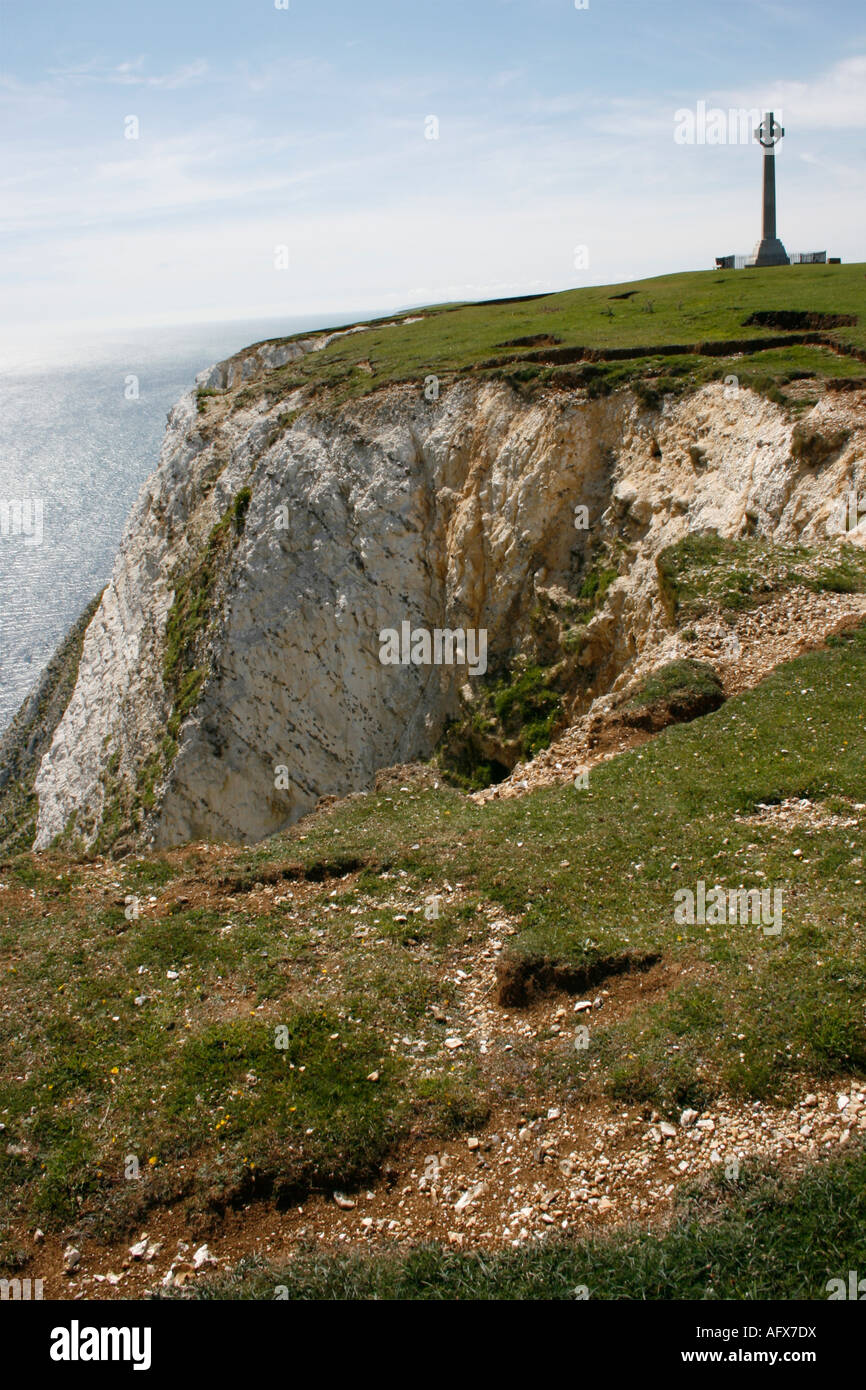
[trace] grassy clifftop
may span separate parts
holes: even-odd
[[[239,399],[249,404],[264,392],[271,400],[302,385],[341,398],[364,394],[384,385],[436,376],[446,380],[457,374],[501,376],[523,387],[586,385],[599,392],[625,382],[650,378],[658,389],[672,389],[736,372],[748,382],[785,384],[795,374],[836,379],[866,374],[866,268],[862,265],[796,266],[734,272],[693,272],[512,300],[427,308],[371,323],[366,331],[341,336],[324,349],[267,374],[265,380],[243,387]],[[207,414],[214,396],[202,396],[202,410]]]

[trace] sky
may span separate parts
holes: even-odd
[[[0,0],[0,290],[7,336],[261,317],[385,312],[410,305],[528,293],[712,266],[715,255],[750,251],[760,234],[760,151],[753,140],[702,141],[698,110],[781,110],[786,135],[777,158],[779,233],[790,252],[824,249],[847,260],[866,259],[866,9],[861,0],[773,3],[763,0],[361,0],[152,0],[134,6],[113,0]]]

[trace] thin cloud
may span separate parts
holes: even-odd
[[[205,59],[197,59],[169,72],[158,74],[143,72],[144,58],[138,58],[111,66],[98,59],[67,67],[47,69],[49,76],[61,82],[88,83],[127,86],[136,86],[174,90],[197,84],[209,75],[209,65]]]
[[[772,80],[762,87],[755,86],[716,94],[714,100],[718,105],[749,109],[756,107],[783,111],[787,122],[799,125],[800,130],[861,130],[866,128],[866,53],[844,59],[823,73],[808,81]]]

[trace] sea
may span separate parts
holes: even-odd
[[[78,334],[44,344],[34,340],[21,344],[0,342],[0,731],[8,724],[62,638],[85,607],[108,581],[126,518],[144,480],[156,469],[168,409],[192,386],[197,373],[255,341],[359,321],[357,315],[322,318],[265,319],[143,329],[112,335]]]

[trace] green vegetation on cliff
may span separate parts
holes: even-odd
[[[827,549],[800,545],[773,545],[756,538],[730,539],[709,531],[687,535],[680,542],[663,550],[657,561],[660,588],[663,598],[680,624],[712,612],[738,611],[755,607],[774,595],[798,585],[819,592],[863,593],[866,589],[866,551],[851,545],[841,547],[828,557]]]
[[[195,706],[207,673],[204,666],[195,662],[202,656],[201,644],[214,615],[214,594],[233,547],[244,530],[251,494],[247,487],[239,491],[226,513],[213,528],[203,549],[186,571],[177,578],[173,602],[166,623],[166,645],[163,674],[166,689],[172,697],[173,705],[168,727],[171,738],[175,737],[187,715]]]
[[[478,304],[433,306],[371,323],[367,331],[340,336],[325,349],[292,362],[243,387],[246,405],[263,395],[273,402],[299,387],[314,387],[326,401],[364,395],[384,385],[438,378],[441,384],[468,375],[508,380],[519,390],[584,387],[594,396],[628,383],[638,383],[648,408],[657,405],[666,392],[681,392],[710,380],[732,376],[783,401],[787,384],[815,379],[866,378],[866,282],[862,265],[801,265],[735,272],[686,272],[644,280]]]

